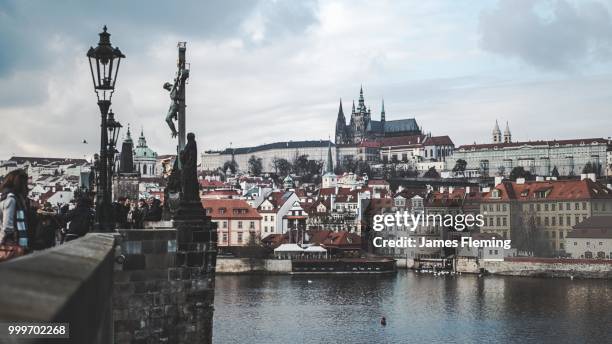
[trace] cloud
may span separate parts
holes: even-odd
[[[458,2],[407,2],[343,0],[317,1],[262,0],[256,1],[182,1],[180,6],[170,2],[111,1],[109,5],[76,1],[0,1],[0,116],[4,133],[0,136],[0,160],[12,154],[83,157],[99,150],[99,115],[84,53],[96,40],[102,25],[108,24],[112,42],[128,56],[122,63],[112,106],[118,120],[137,136],[142,126],[149,145],[160,154],[174,152],[175,144],[164,121],[170,98],[161,85],[175,76],[178,41],[187,41],[187,59],[191,67],[187,96],[187,129],[196,133],[199,150],[255,145],[285,140],[325,139],[333,133],[340,96],[346,112],[363,83],[367,105],[371,107],[374,119],[378,119],[381,97],[385,98],[387,119],[413,117],[434,135],[450,135],[456,144],[488,141],[493,120],[509,121],[516,138],[606,136],[604,129],[612,126],[608,110],[612,107],[612,72],[602,67],[585,77],[567,72],[560,76],[534,68],[527,71],[510,59],[501,59],[478,48],[481,34],[478,28],[483,5]],[[599,122],[596,127],[571,125],[577,116]],[[547,12],[535,4],[538,15]],[[602,48],[597,53],[605,59]]]
[[[543,70],[556,71],[576,71],[581,69],[582,65],[596,62],[609,63],[612,51],[612,22],[609,10],[603,3],[594,1],[573,3],[563,0],[545,1],[531,0],[525,1],[501,0],[495,8],[483,11],[480,17],[481,49],[503,56],[517,58],[528,64]]]

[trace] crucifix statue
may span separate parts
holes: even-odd
[[[178,69],[173,84],[166,82],[163,86],[163,88],[170,92],[171,103],[165,120],[170,128],[172,137],[178,137],[178,143],[177,152],[180,152],[185,146],[185,88],[187,80],[189,77],[189,69],[185,62],[186,42],[178,42],[179,55],[177,65]],[[178,132],[174,123],[176,119],[178,122]]]

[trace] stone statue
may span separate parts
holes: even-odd
[[[181,170],[181,176],[182,198],[183,201],[200,201],[199,190],[199,185],[197,177],[197,165],[198,159],[197,150],[197,146],[194,133],[188,133],[186,147],[180,152],[180,159],[182,167]]]
[[[171,131],[173,138],[177,136],[178,134],[175,126],[173,120],[177,120],[178,116],[177,90],[176,84],[171,84],[167,81],[163,86],[163,88],[170,92],[171,104],[168,110],[167,115],[165,119]]]
[[[177,137],[178,133],[175,126],[173,121],[178,119],[179,109],[181,101],[179,97],[187,79],[189,76],[189,70],[180,66],[173,84],[166,82],[163,86],[163,88],[170,92],[171,105],[168,110],[167,115],[165,119],[171,131],[173,138]]]

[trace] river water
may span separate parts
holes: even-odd
[[[219,344],[244,343],[454,343],[612,343],[612,281],[526,278],[464,275],[453,277],[437,277],[400,270],[396,275],[347,275],[296,276],[226,275],[217,276],[216,285],[213,342]],[[387,317],[387,327],[380,326],[381,315]]]

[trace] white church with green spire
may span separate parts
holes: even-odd
[[[157,153],[148,147],[144,133],[142,128],[141,133],[136,146],[133,150],[133,163],[136,171],[140,172],[142,178],[151,178],[156,177],[156,165]],[[130,139],[130,134],[129,129],[127,134]]]
[[[331,145],[331,141],[328,146],[328,151],[326,165],[325,164],[326,171],[322,178],[322,188],[335,188],[337,185],[337,177],[335,173],[334,174],[333,159]]]

